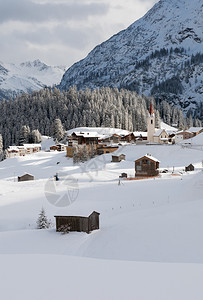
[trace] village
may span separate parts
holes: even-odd
[[[196,168],[194,159],[189,160],[185,165],[180,168],[175,167],[177,162],[170,161],[170,165],[166,165],[163,160],[160,167],[161,156],[158,153],[170,151],[176,147],[191,149],[193,139],[203,136],[203,128],[199,128],[192,127],[185,131],[178,131],[178,129],[162,123],[162,128],[155,128],[155,116],[153,111],[153,107],[151,104],[147,124],[147,132],[131,132],[115,130],[111,133],[106,131],[105,133],[94,131],[96,129],[86,128],[79,131],[74,129],[68,132],[67,137],[67,144],[57,143],[53,144],[53,139],[47,138],[45,144],[25,144],[22,146],[11,146],[7,149],[8,155],[8,159],[12,158],[25,157],[27,161],[30,157],[44,152],[47,155],[53,155],[57,157],[57,152],[61,157],[55,162],[56,166],[50,174],[53,180],[63,182],[68,173],[60,171],[61,162],[61,158],[66,159],[79,169],[79,172],[85,176],[85,173],[89,175],[91,179],[90,181],[94,179],[93,171],[97,173],[105,168],[106,164],[111,163],[113,169],[114,163],[118,171],[111,178],[119,185],[123,185],[126,181],[144,180],[161,178],[179,176],[182,178],[182,173],[195,171]],[[71,216],[59,215],[55,215],[56,227],[56,231],[83,231],[87,233],[99,228],[99,218],[100,212],[95,211],[95,207],[93,205],[90,217]],[[24,174],[15,172],[18,182],[33,181],[38,179],[39,175],[36,171],[32,173],[32,168],[28,168],[24,169]],[[84,161],[78,157],[78,161],[74,162],[75,155],[79,153],[79,148],[82,154],[86,153]],[[201,142],[197,146],[201,151],[203,146]],[[130,158],[128,152],[133,148],[133,152],[130,151]]]
[[[51,138],[43,136],[40,144],[31,144],[13,148],[13,157],[3,160],[0,164],[0,256],[9,253],[2,261],[5,276],[9,264],[14,265],[13,272],[7,274],[8,278],[15,275],[15,281],[19,267],[25,275],[31,269],[34,274],[38,274],[38,265],[43,264],[50,274],[47,290],[51,282],[55,287],[55,270],[60,271],[59,267],[63,265],[65,269],[61,286],[66,286],[69,291],[67,272],[70,267],[76,279],[82,267],[84,278],[88,268],[96,277],[94,284],[98,284],[98,277],[103,284],[109,269],[109,262],[113,263],[112,270],[121,263],[122,277],[129,273],[131,267],[137,270],[137,281],[140,275],[139,268],[145,261],[150,262],[151,269],[146,269],[144,276],[149,273],[150,280],[160,267],[160,281],[163,276],[162,266],[170,265],[171,279],[176,274],[177,266],[183,266],[183,275],[186,265],[189,269],[203,262],[201,229],[202,225],[203,139],[202,128],[189,128],[190,134],[184,134],[181,142],[166,141],[165,134],[178,134],[178,130],[162,124],[165,128],[158,144],[155,130],[153,122],[153,114],[149,114],[148,131],[142,134],[142,141],[139,134],[129,133],[123,130],[106,128],[76,128],[67,132],[69,144],[57,143]],[[68,153],[72,147],[85,149],[94,154],[76,162]],[[22,257],[29,257],[33,262],[22,263]],[[129,134],[133,137],[134,141],[122,140]],[[39,281],[44,285],[43,272]],[[19,259],[13,264],[12,256]],[[99,277],[102,269],[105,273],[103,277]],[[132,286],[135,279],[133,270],[132,277]],[[110,274],[115,278],[117,270]],[[33,276],[32,281],[38,280]],[[109,278],[108,282],[114,282]],[[151,141],[147,140],[151,136]]]

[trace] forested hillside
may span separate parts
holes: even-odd
[[[125,129],[132,131],[138,130],[142,131],[146,131],[146,124],[150,102],[154,103],[157,127],[158,125],[160,116],[167,124],[177,124],[179,128],[183,128],[187,126],[198,125],[202,125],[199,120],[192,120],[192,118],[184,118],[183,112],[176,107],[171,107],[167,102],[163,101],[158,104],[156,104],[153,98],[147,97],[142,97],[135,92],[122,89],[120,91],[115,88],[105,88],[97,89],[92,91],[88,89],[79,91],[74,87],[67,91],[61,92],[57,89],[44,89],[31,95],[25,94],[14,100],[0,102],[0,133],[2,134],[5,148],[11,145],[19,143],[19,137],[20,131],[23,125],[29,126],[30,131],[37,129],[44,135],[53,136],[53,123],[56,118],[60,119],[65,129],[66,130],[81,126],[98,127],[102,126],[107,127],[113,127]]]

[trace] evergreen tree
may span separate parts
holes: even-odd
[[[160,115],[158,110],[155,110],[155,126],[156,128],[160,128]]]
[[[1,133],[0,136],[0,161],[3,160],[4,156],[3,149],[3,141]]]
[[[20,130],[19,139],[19,145],[22,145],[26,143],[29,143],[30,134],[30,130],[29,126],[23,125]]]
[[[57,118],[57,119],[54,120],[53,129],[53,137],[56,143],[62,141],[64,139],[65,133],[61,120]]]
[[[40,133],[38,129],[35,129],[34,131],[33,129],[30,135],[30,143],[38,144],[39,143],[42,141],[42,138]]]
[[[42,206],[42,208],[37,221],[37,228],[40,229],[46,229],[50,227],[51,226],[51,222],[48,220],[46,215],[45,212],[44,208]]]

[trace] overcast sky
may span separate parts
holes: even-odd
[[[158,0],[0,0],[0,61],[5,62],[20,62],[30,60],[38,59],[50,65],[64,65],[68,67],[79,60],[83,58],[98,44],[104,41],[121,30],[126,28],[135,21],[144,15],[154,4]]]

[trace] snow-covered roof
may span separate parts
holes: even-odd
[[[80,132],[74,131],[76,132],[72,132],[78,136],[83,136],[84,138],[93,137],[99,137],[101,136],[97,133],[99,132]]]
[[[159,129],[157,130],[156,130],[153,136],[158,137],[162,134],[163,131],[167,132],[164,130],[166,129]]]
[[[38,148],[40,147],[41,149],[41,144],[25,144],[22,146],[9,146],[7,150],[10,151],[18,151],[18,153],[20,149],[21,150],[29,148]]]
[[[116,128],[104,127],[80,127],[72,129],[66,132],[68,133],[66,134],[70,135],[74,132],[83,132],[81,133],[90,132],[96,132],[100,135],[107,135],[112,136],[114,133],[120,135],[126,135],[130,133],[129,131],[121,129]]]
[[[188,139],[182,141],[181,144],[189,144],[194,145],[203,146],[203,133],[201,133],[192,138]]]
[[[147,137],[147,132],[136,131],[134,132],[133,133],[134,136],[138,136]]]
[[[203,127],[191,127],[186,131],[193,133],[200,132],[198,131],[203,130]]]
[[[178,131],[178,129],[167,124],[161,121],[160,126],[161,129],[165,129],[166,131],[170,130],[168,131],[176,131],[174,132]]]
[[[25,173],[22,175],[18,177],[22,177],[27,175],[32,176],[33,176],[33,175],[29,173]]]
[[[24,144],[22,145],[26,148],[36,148],[41,147],[41,144]]]
[[[180,135],[186,133],[192,133],[190,131],[186,130],[183,131],[183,130],[176,132],[176,135]]]
[[[10,151],[15,151],[19,152],[19,148],[16,146],[9,146],[7,150]]]
[[[113,135],[99,135],[99,139],[107,139],[111,137]]]
[[[149,154],[147,154],[143,156],[146,157],[154,161],[159,162],[161,162],[156,158],[154,157]]]
[[[143,156],[136,160],[136,161],[142,159],[144,157],[145,157],[156,162],[161,162],[156,158],[154,157],[149,154],[147,154]]]

